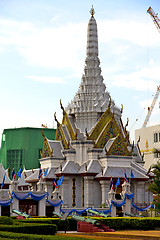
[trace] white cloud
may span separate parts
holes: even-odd
[[[148,68],[146,67],[143,68],[138,71],[128,73],[128,74],[126,73],[113,76],[111,81],[113,86],[122,87],[123,87],[140,91],[145,91],[149,89],[155,91],[156,88],[159,84],[160,68],[155,66],[149,66]]]
[[[29,23],[10,20],[0,19],[0,28],[1,26],[0,35],[1,33],[0,42],[0,46],[3,45],[4,47],[11,46],[15,46],[17,51],[20,55],[26,59],[29,64],[39,66],[50,68],[56,68],[60,69],[69,67],[73,69],[79,68],[79,57],[81,54],[80,50],[83,46],[86,40],[85,38],[86,34],[86,26],[82,23],[75,24],[73,23],[67,23],[63,25],[55,27],[47,27],[37,26]]]
[[[148,100],[140,101],[139,105],[140,104],[145,110],[146,116],[148,112],[148,107],[150,107],[153,101],[155,95],[153,95],[152,98],[146,99]],[[160,111],[159,105],[160,106],[158,98],[155,103],[154,107],[152,111],[152,115],[159,115]],[[156,95],[156,90],[155,93]]]
[[[152,24],[145,22],[142,18],[141,22],[130,20],[122,20],[118,19],[116,20],[107,20],[99,22],[98,27],[101,42],[108,42],[114,39],[127,41],[133,44],[135,44],[141,46],[158,46],[159,44],[159,33],[152,22]]]
[[[41,25],[34,25],[28,22],[20,22],[13,20],[8,20],[1,18],[0,21],[0,48],[2,44],[7,47],[7,45],[15,46],[18,53],[27,60],[28,63],[32,65],[58,69],[67,68],[74,70],[74,72],[82,70],[80,68],[83,63],[85,54],[87,23],[76,23],[68,22],[62,25],[55,25],[52,27],[45,27]],[[98,25],[99,43],[104,43],[108,45],[112,43],[113,39],[115,39],[120,42],[115,47],[114,51],[118,54],[126,52],[128,54],[132,43],[143,47],[149,44],[155,47],[159,44],[159,34],[154,25],[152,35],[150,39],[150,43],[147,39],[149,29],[146,22],[115,20],[106,20],[104,21],[99,21]],[[57,19],[55,15],[53,22]],[[125,41],[123,44],[119,40]]]
[[[30,79],[38,82],[51,83],[64,84],[65,83],[63,79],[59,77],[51,76],[26,76],[27,79]]]

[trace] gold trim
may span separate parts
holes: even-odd
[[[64,133],[61,125],[57,119],[56,117],[56,113],[55,112],[54,116],[56,123],[57,121],[57,126],[55,140],[62,141],[63,147],[66,149],[68,149],[68,145],[67,140]],[[59,133],[60,131],[60,135],[59,137]]]
[[[88,138],[88,140],[96,140],[99,136],[106,124],[110,121],[113,116],[113,114],[110,109],[109,106],[104,113],[102,115],[96,125],[93,129],[91,133]]]
[[[114,120],[114,116],[112,113],[112,116],[110,120],[105,126],[99,135],[99,136],[96,141],[96,143],[94,147],[97,148],[103,148],[109,139],[110,139],[117,136],[117,134],[121,133],[120,129],[115,119]],[[111,127],[113,128],[113,133],[112,133],[108,136],[108,140],[106,142],[105,138],[106,134],[110,131]]]
[[[57,124],[57,127],[55,140],[62,141],[63,147],[66,149],[68,149],[68,144],[64,133],[62,128],[61,124]],[[59,137],[59,133],[60,131],[60,135]]]
[[[60,100],[61,109],[63,110],[63,115],[62,124],[66,125],[67,128],[69,132],[70,136],[72,140],[76,140],[76,134],[73,129],[71,124],[67,113],[64,109],[63,104],[62,106],[62,101]]]
[[[106,152],[110,155],[119,155],[126,156],[130,156],[131,154],[128,150],[125,144],[121,135],[121,133],[118,133],[118,134],[115,139],[113,143],[111,144],[110,149]],[[123,153],[122,154],[118,154],[118,152],[115,152],[115,148],[116,144],[118,144],[119,142],[122,148],[121,152],[122,151]]]
[[[41,158],[48,157],[52,157],[53,156],[53,152],[52,149],[51,149],[47,139],[43,133],[44,138],[44,142],[41,154],[40,153],[41,157]],[[48,156],[45,155],[45,152],[44,154],[46,147],[48,151]]]

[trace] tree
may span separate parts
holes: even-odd
[[[149,185],[147,190],[151,191],[154,194],[153,199],[152,205],[153,204],[154,204],[156,208],[155,209],[156,211],[160,213],[160,160],[158,161],[157,162],[157,163],[152,165],[151,168],[152,173],[154,173],[154,177],[152,182]]]

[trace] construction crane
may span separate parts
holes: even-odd
[[[158,13],[157,15],[151,7],[149,7],[147,11],[150,15],[151,16],[154,23],[159,32],[160,32],[160,19],[158,17]]]
[[[144,122],[142,128],[145,128],[146,127],[149,120],[152,112],[153,110],[159,95],[160,91],[160,84],[157,88],[157,90],[151,105],[152,106],[148,107],[148,112]],[[157,15],[151,7],[149,7],[147,11],[150,15],[151,16],[154,23],[159,32],[160,32],[160,19],[158,17],[158,13]]]
[[[151,105],[152,106],[148,107],[148,112],[144,122],[142,128],[145,128],[148,122],[150,117],[155,105],[159,95],[160,91],[160,84],[157,88],[157,90]]]

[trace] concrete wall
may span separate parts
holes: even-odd
[[[160,150],[160,135],[159,137],[160,129],[160,125],[156,125],[154,126],[138,129],[135,132],[135,140],[136,142],[139,138],[140,135],[140,140],[139,145],[142,155],[144,152],[144,159],[145,163],[144,166],[147,170],[152,164],[156,163],[159,158],[155,158],[153,153],[153,149],[156,148]],[[154,142],[154,134],[157,133],[158,133],[158,142]]]

